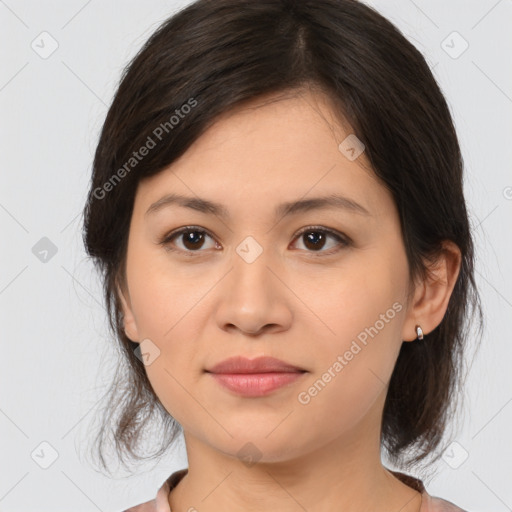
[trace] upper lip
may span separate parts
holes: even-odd
[[[305,370],[275,358],[266,356],[259,357],[254,359],[250,359],[242,356],[236,356],[227,359],[217,364],[206,370],[207,372],[214,373],[228,373],[232,374],[239,373],[244,374],[259,373],[282,372],[305,372]]]

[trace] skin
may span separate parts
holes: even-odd
[[[224,115],[168,168],[138,185],[130,228],[126,272],[126,288],[121,289],[126,333],[136,343],[149,338],[161,353],[145,368],[152,385],[164,407],[183,426],[190,471],[168,497],[172,511],[269,511],[349,511],[411,512],[419,510],[421,495],[401,482],[382,465],[380,455],[380,424],[389,381],[402,343],[416,340],[416,324],[429,334],[442,320],[460,268],[460,250],[449,241],[429,280],[414,283],[413,294],[407,303],[408,267],[397,210],[390,192],[374,177],[364,153],[352,162],[337,147],[351,131],[335,117],[329,99],[311,89],[293,97],[259,97]],[[261,398],[242,397],[224,389],[203,370],[233,355],[273,356],[307,370],[300,379]],[[298,393],[309,390],[366,327],[372,326],[397,302],[403,307],[362,348],[306,405],[298,402]],[[370,215],[338,209],[314,210],[275,220],[274,207],[282,202],[332,194],[345,195],[365,207]],[[149,206],[169,192],[208,199],[226,206],[230,219],[173,205],[145,215]],[[353,241],[345,246],[329,235],[323,242],[310,243],[298,230],[310,226],[330,227]],[[167,234],[187,225],[206,230],[203,242],[188,243],[182,234],[165,246],[158,243]],[[263,252],[250,264],[235,251],[246,236],[253,236]],[[253,465],[242,462],[239,450],[250,441],[257,451]]]

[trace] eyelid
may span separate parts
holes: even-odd
[[[190,225],[179,228],[164,235],[158,242],[159,244],[164,246],[167,251],[177,251],[185,254],[191,256],[199,254],[206,251],[185,251],[181,249],[171,248],[168,246],[174,238],[184,233],[197,231],[207,235],[215,241],[215,238],[210,231],[199,226]],[[295,240],[304,233],[310,231],[321,232],[334,238],[335,238],[342,248],[352,245],[352,240],[346,235],[332,228],[315,225],[311,225],[303,228],[294,234],[293,240]],[[328,256],[338,252],[341,248],[324,251],[305,251],[314,256]]]
[[[326,257],[334,255],[338,253],[343,248],[349,247],[352,243],[352,240],[346,235],[332,228],[328,228],[323,226],[317,226],[313,225],[311,226],[307,226],[298,231],[294,236],[294,240],[298,238],[303,234],[308,231],[315,232],[321,232],[332,237],[337,240],[337,241],[340,246],[336,248],[325,251],[307,251],[305,252],[315,257]]]
[[[165,250],[170,251],[177,251],[185,254],[191,256],[198,254],[205,251],[184,251],[178,248],[178,249],[169,247],[169,245],[173,239],[184,233],[197,231],[203,233],[207,235],[215,241],[215,237],[208,230],[199,226],[189,225],[190,226],[185,226],[172,231],[164,235],[158,242],[159,244],[164,246]]]

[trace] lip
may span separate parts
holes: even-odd
[[[250,359],[242,356],[237,356],[226,359],[207,370],[208,372],[218,374],[224,373],[233,374],[250,374],[276,372],[282,373],[287,372],[304,372],[305,370],[275,358],[266,356],[259,357],[254,359]]]
[[[292,383],[304,375],[307,371],[303,369],[272,357],[259,357],[252,360],[241,356],[237,356],[224,360],[206,371],[222,386],[236,394],[248,397],[258,397],[265,396],[282,387]]]

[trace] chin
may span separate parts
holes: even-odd
[[[223,443],[210,443],[211,446],[229,456],[239,459],[242,464],[251,467],[256,464],[269,463],[279,463],[291,460],[299,456],[302,452],[297,437],[283,430],[283,436],[276,435],[276,432],[272,432],[276,425],[274,424],[272,428],[264,429],[260,432],[255,432],[252,436],[241,428],[239,436],[236,430],[228,429],[233,436],[233,438]],[[291,438],[295,441],[293,443],[289,442]]]

